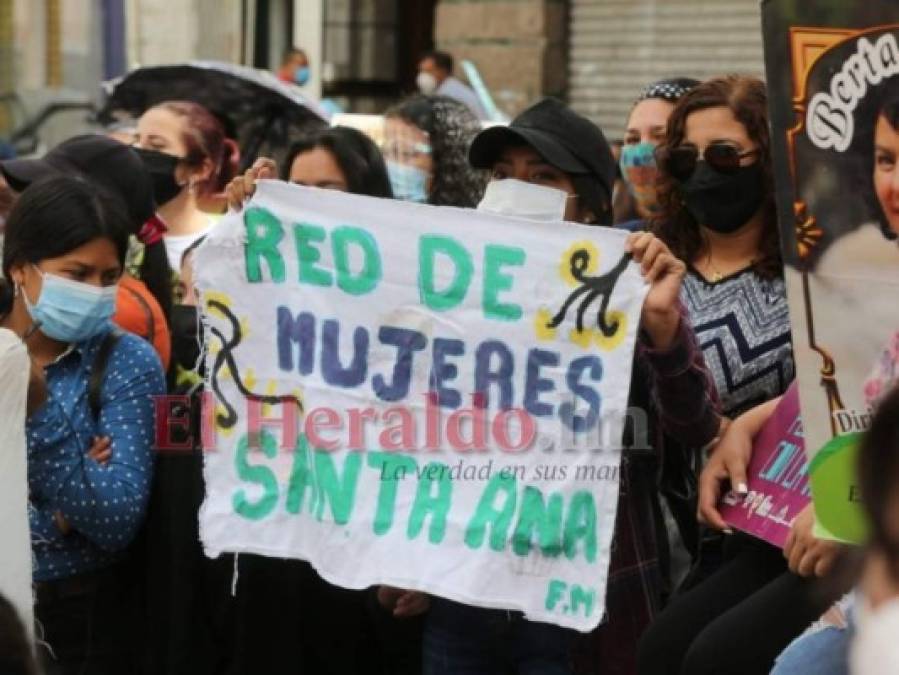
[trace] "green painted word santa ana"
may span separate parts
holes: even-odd
[[[374,513],[370,515],[374,534],[382,536],[402,526],[409,541],[425,535],[431,544],[438,545],[445,541],[448,516],[451,509],[470,511],[464,534],[464,544],[472,550],[486,546],[501,553],[508,545],[518,556],[528,556],[535,544],[547,558],[562,555],[573,561],[580,554],[590,563],[595,563],[597,554],[597,518],[594,497],[588,489],[575,491],[567,497],[560,491],[546,495],[534,486],[520,485],[515,475],[500,471],[488,479],[476,504],[453,503],[453,485],[450,466],[434,461],[421,465],[411,455],[388,452],[349,452],[343,455],[339,467],[334,454],[310,448],[304,435],[299,436],[293,455],[292,469],[286,485],[280,485],[275,473],[264,464],[252,461],[258,452],[270,460],[278,454],[277,440],[263,429],[258,450],[251,451],[246,435],[240,441],[234,458],[237,475],[251,490],[241,487],[233,494],[232,505],[238,516],[258,522],[272,515],[279,507],[291,515],[307,514],[319,521],[329,520],[339,525],[345,525],[361,515],[355,507],[360,480],[378,481],[378,494]],[[397,491],[403,475],[417,479],[416,494],[408,514],[397,514]]]

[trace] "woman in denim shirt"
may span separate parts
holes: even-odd
[[[36,592],[37,636],[49,646],[46,673],[132,673],[134,584],[125,568],[126,550],[140,527],[147,502],[152,471],[154,396],[165,393],[163,370],[152,347],[135,335],[114,333],[110,322],[127,246],[130,220],[120,200],[79,179],[59,176],[35,183],[23,192],[7,222],[3,266],[4,281],[0,287],[0,326],[18,333],[26,343],[32,363],[27,418],[29,509]]]

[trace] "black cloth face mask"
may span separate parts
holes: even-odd
[[[157,151],[139,148],[134,148],[135,152],[140,156],[152,179],[154,194],[154,200],[158,208],[175,198],[184,188],[176,182],[175,173],[178,164],[183,158]]]
[[[188,305],[173,305],[170,320],[170,327],[172,347],[172,356],[176,364],[187,370],[192,370],[196,367],[201,349],[200,341],[202,337],[199,328],[197,307]]]
[[[713,231],[723,234],[733,233],[745,224],[759,209],[765,197],[762,166],[759,160],[748,166],[741,166],[731,173],[724,173],[717,171],[704,161],[699,161],[692,175],[680,184],[681,194],[686,207],[699,224]]]

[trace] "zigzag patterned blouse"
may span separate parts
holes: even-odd
[[[785,283],[782,279],[765,280],[749,267],[715,282],[707,281],[692,267],[686,276],[681,293],[682,300],[686,306],[707,365],[715,381],[724,414],[732,418],[753,407],[783,393],[795,375]]]

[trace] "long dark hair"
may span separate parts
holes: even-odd
[[[758,161],[762,164],[765,190],[763,233],[760,243],[761,258],[755,262],[755,270],[761,276],[768,279],[783,276],[783,266],[777,222],[766,87],[762,81],[751,76],[728,75],[703,82],[687,93],[680,99],[669,117],[666,138],[658,151],[663,155],[666,149],[680,146],[685,139],[687,117],[694,112],[717,107],[727,107],[745,128],[749,137],[759,146]],[[675,256],[688,263],[694,261],[704,247],[700,226],[685,206],[680,194],[679,183],[659,166],[658,198],[662,211],[651,223],[651,230],[669,246]]]
[[[164,242],[161,240],[154,243],[145,245],[143,255],[137,275],[147,288],[151,295],[155,298],[167,320],[170,315],[173,302],[172,283],[172,272],[169,262]]]
[[[567,174],[574,188],[580,208],[591,213],[595,216],[595,221],[584,224],[607,226],[612,225],[614,212],[611,197],[607,196],[606,190],[602,183],[593,173],[588,174]]]
[[[10,272],[14,265],[29,263],[36,264],[43,260],[59,257],[99,238],[106,238],[114,244],[120,264],[124,265],[128,245],[129,217],[126,207],[118,195],[106,191],[80,177],[64,176],[52,176],[35,181],[20,194],[6,223],[2,267],[4,279],[0,281],[0,315],[6,315],[12,308],[13,294]]]
[[[895,578],[899,581],[899,543],[895,537],[896,528],[893,512],[899,487],[899,387],[895,386],[879,403],[870,427],[863,438],[858,459],[858,475],[863,507],[867,515],[870,529],[869,543],[885,553],[890,563],[890,568]]]
[[[337,126],[316,131],[295,142],[289,149],[286,162],[282,165],[282,179],[288,180],[292,164],[297,156],[317,148],[325,149],[331,154],[343,173],[350,193],[387,198],[393,197],[385,163],[380,151],[374,142],[363,133],[353,128]]]
[[[430,139],[434,167],[432,184],[428,198],[429,204],[474,208],[482,198],[489,175],[485,172],[474,169],[468,163],[468,147],[481,128],[480,123],[466,105],[447,97],[416,95],[400,103],[387,111],[384,116],[401,119],[427,133]]]
[[[113,180],[105,185],[108,189],[117,193],[124,201],[131,217],[131,234],[138,235],[144,223],[154,215],[153,193],[151,179],[143,162],[132,150],[129,154],[131,161],[130,176],[112,176]],[[157,302],[166,320],[170,318],[173,301],[172,282],[173,276],[163,239],[150,243],[145,243],[142,257],[137,272],[137,276]],[[100,178],[99,174],[95,176],[91,173],[92,166],[82,166],[88,178]]]
[[[0,594],[0,671],[5,675],[36,675],[38,671],[24,626],[15,608],[6,597]]]

